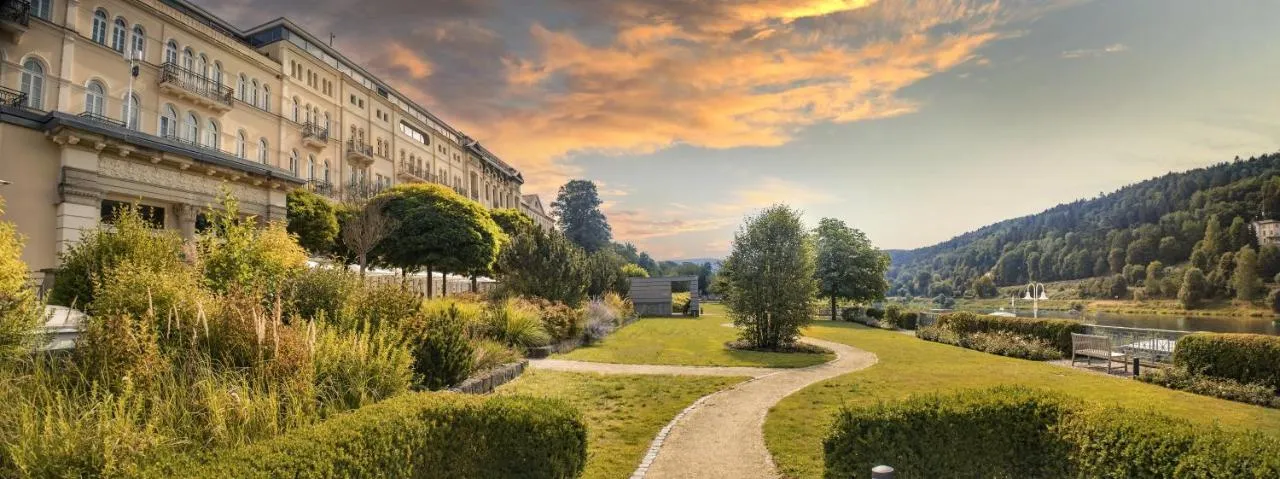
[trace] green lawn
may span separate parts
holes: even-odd
[[[902,398],[908,395],[1007,384],[1015,384],[1053,389],[1094,401],[1145,410],[1154,410],[1206,424],[1216,423],[1229,428],[1247,428],[1280,433],[1280,410],[1268,409],[1171,390],[1131,380],[1107,377],[1046,364],[1003,357],[917,339],[899,333],[867,328],[849,323],[818,321],[806,331],[807,335],[851,345],[878,354],[878,363],[870,368],[810,386],[786,398],[771,410],[765,425],[766,442],[782,472],[788,477],[815,478],[822,476],[822,443],[834,415],[842,404],[855,405]]]
[[[677,414],[698,398],[747,379],[734,377],[649,376],[584,374],[532,370],[499,389],[500,394],[521,394],[564,399],[582,411],[588,427],[588,461],[583,478],[627,478],[639,464],[655,435]]]
[[[608,363],[713,366],[747,366],[789,368],[810,366],[831,360],[835,356],[828,354],[800,354],[739,351],[726,348],[725,343],[737,339],[737,330],[722,325],[731,322],[720,304],[705,304],[702,317],[643,318],[614,333],[598,344],[581,348],[555,358]]]

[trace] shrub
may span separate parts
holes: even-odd
[[[605,304],[612,310],[616,312],[619,325],[633,319],[636,315],[634,305],[631,300],[616,293],[611,292],[605,294],[602,298]]]
[[[1264,335],[1248,334],[1195,333],[1179,339],[1175,347],[1174,363],[1193,372],[1219,378],[1230,379],[1244,383],[1257,383],[1273,388],[1280,388],[1280,337]]]
[[[1267,297],[1267,303],[1272,311],[1275,313],[1280,313],[1280,289],[1270,291]]]
[[[1194,373],[1184,368],[1176,367],[1144,369],[1139,379],[1143,381],[1172,389],[1182,390],[1198,394],[1267,407],[1280,408],[1280,397],[1277,397],[1276,389],[1260,384],[1247,384],[1229,379],[1215,378]]]
[[[892,303],[885,308],[884,317],[885,321],[893,328],[912,330],[916,329],[916,324],[918,317],[918,313],[910,311],[903,311],[901,306]]]
[[[154,328],[166,337],[183,334],[184,325],[193,325],[203,310],[206,314],[219,310],[219,302],[203,288],[196,272],[191,268],[180,264],[163,270],[150,269],[131,260],[126,260],[105,272],[98,286],[95,300],[85,308],[89,314],[97,316],[123,315],[155,322]]]
[[[858,307],[846,307],[840,313],[840,318],[845,321],[854,322],[859,321],[859,319],[865,317],[865,310]]]
[[[413,352],[415,383],[421,387],[434,390],[444,388],[458,383],[465,379],[472,370],[473,352],[467,332],[470,323],[476,321],[470,317],[476,314],[467,304],[441,300],[409,318],[401,325]]]
[[[326,323],[353,327],[354,315],[365,315],[367,310],[385,305],[385,301],[360,301],[365,293],[363,285],[358,277],[343,267],[318,267],[306,269],[292,278],[287,288],[286,317],[299,316],[308,320],[323,319]]]
[[[563,303],[553,302],[538,298],[525,301],[536,311],[540,318],[544,329],[549,335],[552,340],[561,341],[581,336],[585,323],[585,319],[582,312]]]
[[[308,257],[305,251],[286,230],[285,224],[277,222],[268,223],[266,227],[258,227],[253,218],[240,218],[238,203],[228,192],[224,192],[221,201],[221,209],[207,213],[212,217],[213,226],[197,240],[206,283],[214,292],[226,292],[234,290],[275,293],[285,285],[292,276],[299,274],[305,269]]]
[[[54,276],[54,284],[49,294],[49,303],[67,306],[92,304],[95,299],[95,292],[105,272],[115,268],[118,264],[128,261],[140,268],[150,271],[172,271],[182,260],[182,239],[172,231],[158,231],[151,229],[150,224],[142,218],[135,205],[118,210],[113,224],[101,224],[98,228],[85,232],[80,241],[61,254],[61,266]]]
[[[586,333],[586,339],[588,343],[594,343],[599,341],[613,332],[618,324],[622,322],[617,312],[602,301],[590,301],[585,308],[585,317],[587,318]]]
[[[21,259],[23,242],[12,223],[0,221],[0,364],[23,356],[34,347],[35,331],[42,318],[42,308],[28,282],[28,267]],[[4,212],[2,199],[0,201],[0,214]]]
[[[1025,337],[1017,334],[1004,331],[974,333],[964,338],[961,342],[964,347],[998,355],[1033,360],[1054,360],[1063,358],[1063,354],[1052,345],[1042,339]]]
[[[879,309],[873,308],[867,308],[865,315],[871,319],[880,320],[885,317],[884,311]]]
[[[425,308],[424,301],[417,293],[393,284],[362,285],[355,299],[355,303],[347,308],[343,323],[349,327],[362,328],[366,327],[376,329],[385,324],[395,326],[418,313]],[[479,306],[453,298],[439,304],[458,304],[465,314],[475,312],[466,317],[471,318],[478,316]]]
[[[508,299],[490,306],[484,313],[484,335],[488,337],[513,347],[524,349],[543,346],[549,343],[552,337],[543,326],[543,320],[539,317],[537,309],[515,299]]]
[[[916,332],[917,338],[924,340],[959,346],[963,343],[960,335],[949,329],[942,328],[935,326],[920,327]]]
[[[277,300],[272,310],[268,310],[261,305],[258,297],[247,294],[226,294],[219,297],[222,305],[218,314],[204,315],[200,325],[192,325],[197,339],[195,346],[212,359],[215,367],[222,369],[244,370],[269,384],[295,389],[308,389],[314,382],[314,369],[310,335],[307,324],[283,324],[281,301]]]
[[[687,292],[672,293],[672,309],[673,313],[687,314],[691,300],[691,294]]]
[[[561,401],[515,396],[474,397],[448,393],[416,393],[385,401],[287,435],[215,456],[207,464],[197,465],[191,458],[171,458],[151,468],[143,477],[244,478],[438,477],[443,478],[495,477],[552,478],[578,477],[584,468],[587,455],[586,427],[579,412]]]
[[[297,237],[300,245],[314,255],[324,255],[334,250],[339,230],[337,213],[333,204],[323,197],[305,189],[300,188],[289,192],[287,196],[287,231]]]
[[[408,390],[413,380],[413,357],[411,351],[403,343],[394,328],[384,328],[364,332],[346,331],[330,326],[318,325],[314,343],[315,389],[321,408],[331,411],[340,411],[359,408],[400,394]]]
[[[1259,434],[1225,432],[1215,427],[1194,426],[1183,420],[1146,412],[1090,406],[1062,394],[1011,387],[967,391],[945,396],[934,395],[914,396],[904,401],[842,410],[824,443],[826,478],[858,477],[877,464],[890,464],[904,477],[1273,477],[1280,473],[1280,440]]]
[[[985,315],[979,315],[969,312],[947,313],[939,317],[937,325],[954,331],[963,335],[982,332],[1003,331],[1046,341],[1065,354],[1069,354],[1071,349],[1071,333],[1084,333],[1084,324],[1069,320],[1013,318]]]
[[[521,359],[521,354],[502,343],[489,339],[479,339],[473,341],[472,346],[474,351],[473,356],[473,370],[477,372],[486,371],[502,365],[518,361]]]
[[[111,391],[118,392],[134,388],[147,389],[155,383],[158,376],[164,373],[168,366],[160,351],[155,325],[150,321],[136,321],[127,316],[117,315],[97,316],[88,321],[78,338],[74,352],[75,361],[84,372],[86,381],[100,385]]]

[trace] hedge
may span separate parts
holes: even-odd
[[[1176,344],[1174,359],[1175,364],[1184,367],[1190,371],[1215,377],[1230,379],[1244,383],[1257,383],[1273,388],[1280,388],[1280,337],[1254,334],[1197,333],[1181,337]]]
[[[1002,331],[1042,339],[1048,342],[1065,354],[1070,354],[1072,344],[1071,333],[1084,334],[1085,328],[1083,324],[1072,320],[1050,319],[1036,319],[980,315],[970,312],[957,312],[940,315],[936,326],[946,328],[961,334]]]
[[[1089,405],[1063,394],[1016,387],[998,387],[993,389],[964,391],[950,395],[915,396],[901,402],[841,410],[824,444],[826,478],[865,477],[871,468],[884,463],[895,468],[900,478],[932,477],[1280,477],[1280,439],[1253,433],[1228,432],[1153,413]]]
[[[580,475],[586,462],[587,431],[579,412],[561,401],[517,396],[484,397],[449,393],[421,393],[407,394],[345,414],[320,424],[252,445],[215,454],[202,461],[189,457],[164,458],[144,473],[142,477],[227,478],[337,478],[360,477],[401,478],[571,478]]]

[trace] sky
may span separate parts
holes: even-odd
[[[724,256],[743,218],[777,202],[798,208],[812,227],[822,217],[836,217],[863,231],[882,249],[925,247],[990,223],[1106,192],[1152,176],[1280,150],[1280,35],[1274,34],[1280,3],[1273,0],[523,0],[195,0],[241,28],[285,15],[320,38],[336,34],[334,47],[447,121],[477,139],[525,174],[524,193],[537,193],[549,206],[559,185],[574,177],[597,181],[615,240],[631,242],[660,260]]]

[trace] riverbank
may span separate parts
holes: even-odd
[[[1092,313],[1132,314],[1137,315],[1157,315],[1234,318],[1250,317],[1255,318],[1279,318],[1271,310],[1259,303],[1248,303],[1231,300],[1219,300],[1206,302],[1203,307],[1192,310],[1183,309],[1177,300],[1089,300],[1085,299],[1069,300],[1051,300],[1039,301],[1039,311],[1066,313],[1074,310],[1082,312],[1086,317]],[[988,312],[1001,309],[1010,310],[1009,298],[970,299],[958,298],[953,309],[959,310]],[[927,310],[937,307],[929,299],[919,298],[907,303],[910,308]],[[1031,301],[1017,300],[1018,311],[1030,311],[1032,307]]]

